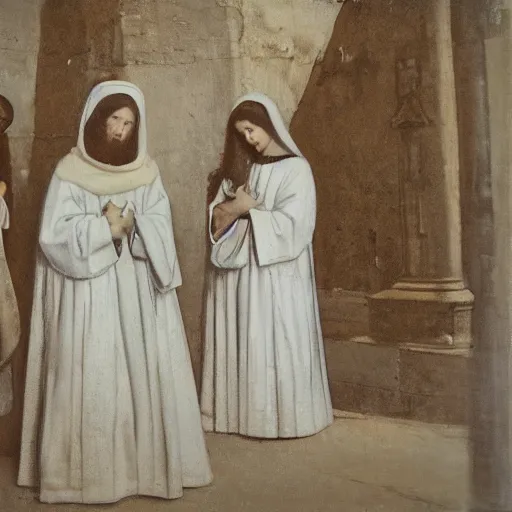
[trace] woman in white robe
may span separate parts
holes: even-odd
[[[41,223],[27,370],[20,465],[18,485],[39,487],[42,502],[110,503],[131,495],[146,495],[169,499],[182,496],[184,487],[204,486],[211,481],[211,472],[201,424],[198,399],[176,291],[181,281],[173,235],[170,205],[156,163],[146,154],[146,127],[144,99],[141,91],[129,82],[111,81],[96,85],[87,101],[80,126],[78,145],[59,162],[48,189]],[[91,157],[84,148],[84,126],[100,101],[113,94],[126,94],[135,100],[139,112],[137,157],[133,162],[119,166],[104,164]],[[134,213],[135,227],[132,236],[124,238],[118,248],[114,245],[110,225],[102,210],[109,203],[122,207],[129,206]]]
[[[311,168],[291,138],[275,104],[263,94],[254,93],[243,97],[237,102],[228,122],[223,166],[219,169],[221,183],[216,197],[210,206],[211,261],[213,265],[208,284],[205,345],[201,397],[202,426],[208,431],[234,433],[263,438],[292,438],[312,435],[330,425],[333,419],[315,285],[312,243],[316,214],[316,192]],[[247,175],[236,180],[236,173],[230,174],[230,166],[244,160],[248,162]],[[215,215],[218,207],[225,207],[224,224],[217,230]],[[253,107],[255,103],[264,106],[263,114]],[[229,210],[240,199],[242,208]]]

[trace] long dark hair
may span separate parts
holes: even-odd
[[[118,93],[107,96],[100,101],[87,121],[84,130],[84,146],[87,154],[96,160],[105,163],[117,165],[124,165],[132,162],[137,158],[138,152],[139,110],[135,101],[131,96],[122,93]],[[115,111],[127,107],[134,113],[135,121],[131,136],[118,155],[119,160],[114,162],[109,161],[105,161],[106,139],[106,121]]]
[[[262,128],[279,145],[284,149],[288,150],[277,133],[265,107],[260,103],[252,101],[243,101],[231,113],[227,123],[223,155],[219,168],[212,172],[209,177],[208,194],[208,202],[212,201],[223,179],[231,180],[235,189],[247,182],[251,167],[261,156],[245,139],[236,129],[235,124],[240,121],[248,121]]]
[[[13,121],[14,115],[13,107],[9,100],[4,96],[0,94],[0,135],[11,125]]]

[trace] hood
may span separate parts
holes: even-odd
[[[292,138],[286,126],[279,110],[277,106],[270,98],[263,94],[258,92],[253,92],[243,96],[237,100],[232,110],[234,110],[237,106],[246,101],[251,101],[259,103],[264,106],[277,133],[282,141],[291,152],[300,157],[305,158]]]

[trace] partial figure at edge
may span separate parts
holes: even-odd
[[[5,132],[12,123],[14,115],[12,105],[4,96],[0,95],[0,134],[2,147],[0,151],[0,417],[9,414],[12,409],[14,394],[12,376],[12,357],[20,339],[20,319],[18,305],[5,252],[3,230],[8,230],[10,223],[9,209],[6,199],[8,191],[8,184],[4,181],[9,179],[6,171],[10,170],[10,161],[3,161],[11,159],[8,149],[8,141]],[[4,152],[3,144],[7,145]]]

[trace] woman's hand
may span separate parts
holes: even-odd
[[[233,199],[229,199],[217,205],[213,211],[213,236],[214,240],[218,240],[230,225],[240,217],[248,213],[253,208],[261,204],[262,200],[255,200],[250,194],[246,186],[242,185],[237,189]]]
[[[4,197],[7,190],[7,186],[5,182],[1,181],[0,182],[0,197]]]
[[[235,197],[233,200],[232,209],[233,207],[238,216],[244,215],[252,209],[259,205],[261,201],[256,200],[246,191],[246,187],[242,185],[237,189]]]

